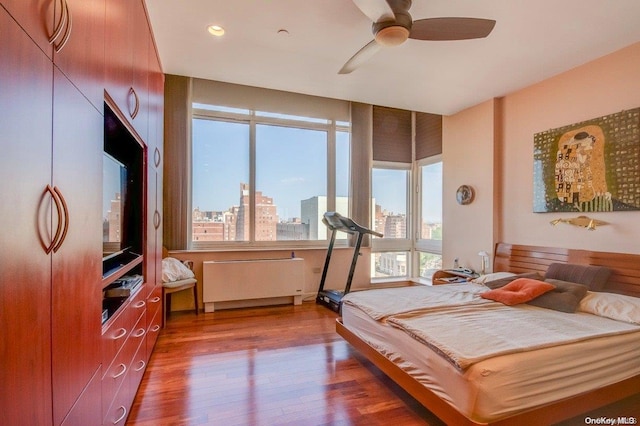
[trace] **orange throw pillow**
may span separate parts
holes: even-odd
[[[555,286],[546,282],[529,278],[519,278],[502,287],[482,293],[480,297],[487,299],[497,301],[509,306],[524,303],[534,299],[539,296],[549,291],[553,290]]]

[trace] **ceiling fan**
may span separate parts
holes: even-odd
[[[373,22],[372,29],[375,38],[362,48],[343,65],[338,74],[349,74],[369,59],[384,47],[390,47],[402,44],[409,38],[419,40],[440,41],[464,40],[482,38],[489,36],[497,21],[488,19],[457,17],[445,17],[421,19],[414,21],[408,11],[412,5],[412,0],[352,0],[357,7]]]

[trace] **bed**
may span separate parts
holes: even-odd
[[[595,286],[583,296],[575,313],[525,304],[508,305],[479,295],[492,290],[484,284],[452,284],[354,292],[344,298],[341,317],[336,324],[337,332],[428,409],[448,424],[467,425],[494,424],[549,424],[561,421],[638,393],[640,388],[640,326],[634,313],[631,318],[608,315],[610,306],[630,302],[635,313],[640,299],[640,256],[634,255],[516,245],[498,243],[495,251],[494,272],[503,272],[506,279],[523,281],[537,274],[532,281],[543,281],[545,277],[556,285],[569,280]],[[536,337],[532,333],[530,346],[511,346],[511,339],[504,338],[508,328],[547,322],[553,326],[566,320],[568,324],[558,331],[561,335],[572,329],[564,341],[553,342],[543,333]],[[475,350],[473,340],[483,341],[482,331],[494,332],[499,340],[489,352],[479,344]],[[465,342],[462,349],[455,349],[455,339]],[[597,331],[580,330],[592,324]]]

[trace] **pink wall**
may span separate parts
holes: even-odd
[[[476,168],[494,167],[491,176],[478,175],[477,185],[486,186],[493,184],[497,187],[492,207],[497,216],[491,223],[497,228],[492,241],[559,247],[586,248],[591,250],[640,253],[640,212],[590,213],[588,216],[611,223],[592,232],[585,229],[562,224],[553,227],[548,223],[554,219],[578,216],[571,213],[532,213],[533,185],[533,137],[535,133],[640,106],[640,42],[559,75],[506,96],[493,104],[493,114],[479,111],[486,107],[485,103],[445,118],[444,152],[462,152],[468,141],[457,136],[490,130],[494,124],[492,136],[483,135],[482,140],[494,138],[495,159],[491,152],[474,152]],[[474,175],[467,170],[445,168],[446,191],[463,179],[469,179]],[[475,216],[470,210],[468,215],[456,219],[456,223],[446,223],[445,247],[456,246],[456,242],[449,241],[451,236],[458,239],[458,230],[450,231],[451,227],[463,226]],[[478,114],[484,115],[485,123],[477,123]],[[482,213],[484,222],[490,213]],[[454,130],[447,128],[452,126],[463,128]]]

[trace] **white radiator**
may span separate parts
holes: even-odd
[[[293,303],[297,305],[302,304],[302,295],[304,284],[304,258],[282,258],[280,259],[238,260],[222,261],[203,261],[203,300],[205,312],[215,312],[215,303],[224,302],[285,297],[292,297]]]

